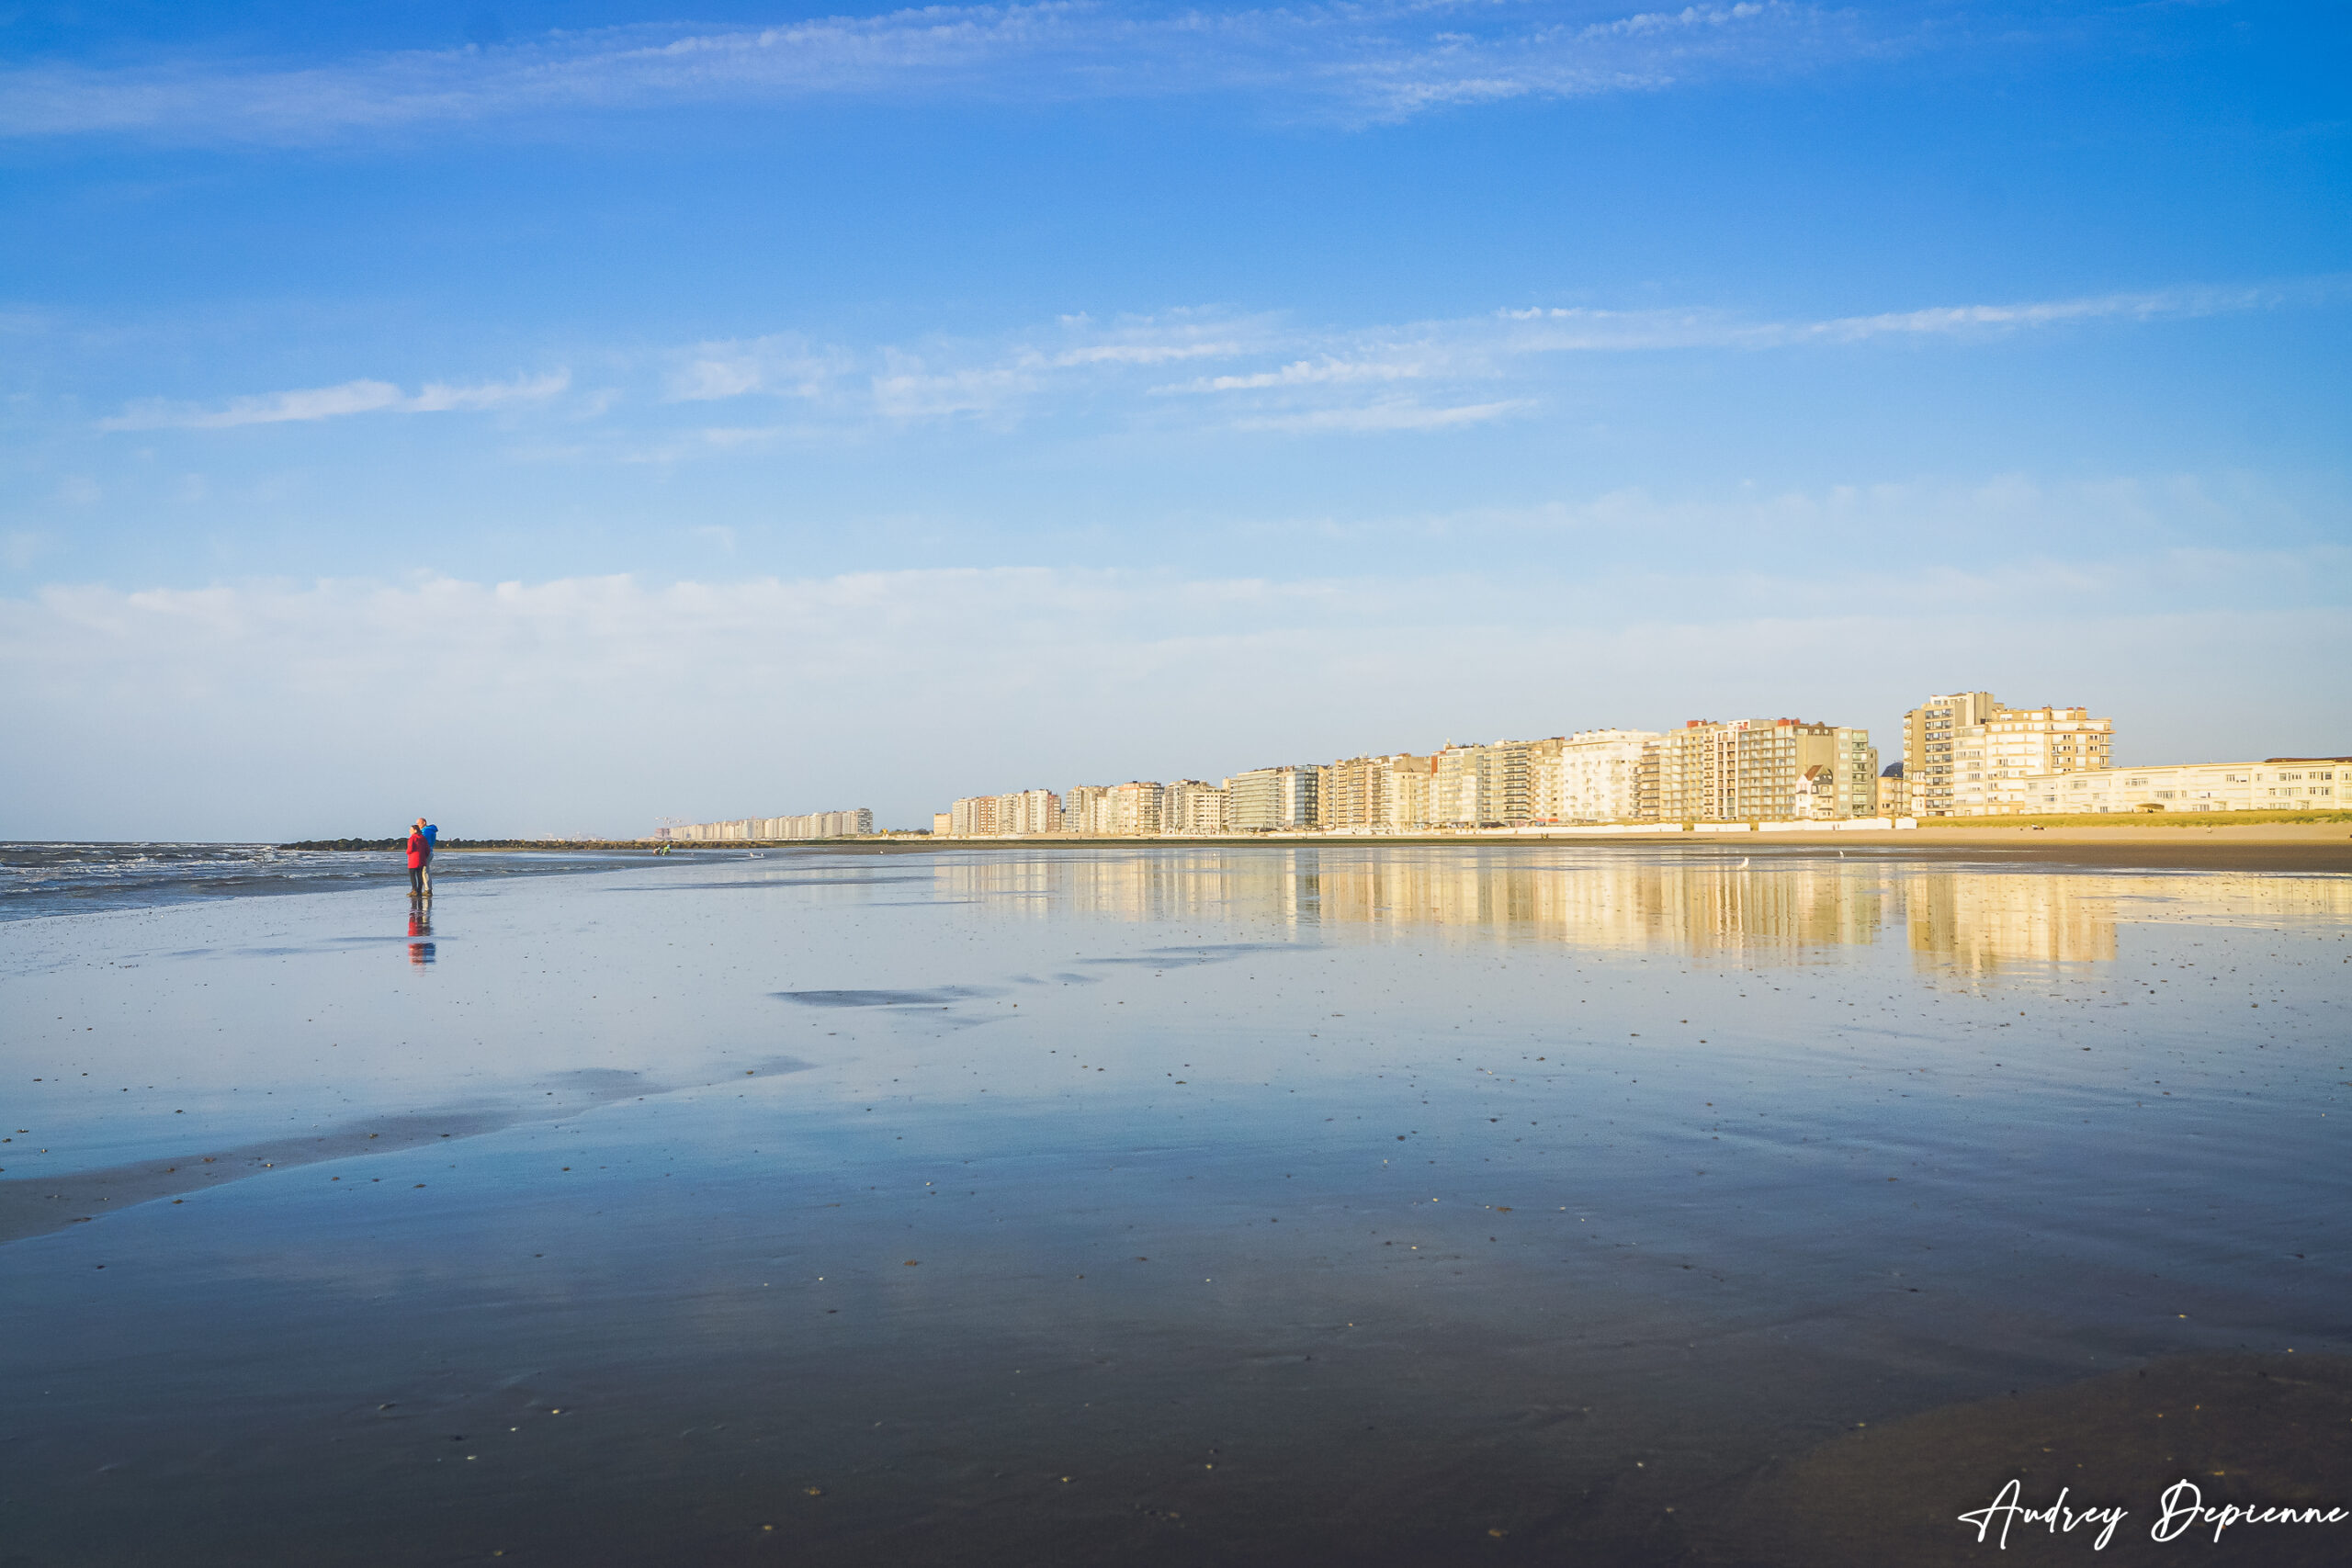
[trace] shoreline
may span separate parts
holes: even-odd
[[[1677,830],[1590,834],[1507,832],[1374,835],[1296,834],[1080,838],[1073,836],[847,840],[802,844],[783,842],[695,846],[696,851],[887,854],[921,852],[1133,849],[1350,849],[1366,847],[1591,848],[1676,849],[1694,856],[1815,858],[1984,861],[2053,866],[2352,874],[2352,821],[2154,825],[2143,819],[2108,825],[1927,825],[1906,829],[1683,832]]]

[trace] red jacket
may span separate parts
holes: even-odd
[[[425,863],[424,840],[421,832],[412,831],[406,841],[407,865],[412,868],[418,868]]]

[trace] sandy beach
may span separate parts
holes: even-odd
[[[1528,833],[1358,839],[1307,835],[1270,837],[1263,842],[1288,845],[1457,845],[1596,850],[1620,844],[1637,853],[1670,845],[1699,856],[1838,852],[1919,860],[1985,860],[2021,864],[2280,872],[2352,872],[2352,821],[2204,825],[2137,820],[2112,824],[2037,827],[1985,824],[1925,823],[1916,829],[1627,834],[1602,839]],[[893,840],[869,845],[830,845],[827,852],[865,854],[1001,852],[1010,843],[1032,850],[1132,848],[1136,840],[1055,838],[1026,840]],[[1155,844],[1199,847],[1235,846],[1230,837],[1193,840],[1153,840]],[[766,853],[802,852],[759,846]]]

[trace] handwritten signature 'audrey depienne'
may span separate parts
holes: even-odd
[[[2150,1530],[2154,1541],[2170,1541],[2210,1527],[2217,1544],[2223,1531],[2232,1526],[2275,1524],[2338,1524],[2352,1517],[2343,1506],[2331,1507],[2227,1504],[2208,1506],[2196,1484],[2183,1478],[2165,1490],[2159,1498],[2160,1509]],[[1976,1525],[1979,1543],[1993,1538],[1997,1528],[1998,1545],[2005,1550],[2011,1527],[2046,1527],[2053,1536],[2096,1526],[2093,1551],[2105,1548],[2130,1510],[2120,1506],[2068,1507],[2066,1488],[2045,1508],[2022,1505],[2020,1481],[2013,1479],[2007,1483],[1989,1506],[1957,1516],[1961,1523]]]

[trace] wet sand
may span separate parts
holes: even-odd
[[[2130,869],[2352,874],[2352,822],[2178,825],[2127,820],[2113,825],[2032,827],[1924,823],[1917,829],[1639,834],[1597,838],[1547,838],[1539,834],[1411,838],[1277,838],[1261,840],[1266,847],[1334,849],[1437,846],[1541,853],[1567,849],[1582,853],[1650,855],[1668,846],[1698,859],[1838,855],[1899,861]],[[891,840],[820,852],[763,847],[764,854],[839,853],[856,855],[1090,852],[1136,848],[1136,840]],[[1250,841],[1222,838],[1191,840],[1154,840],[1151,844],[1234,849]]]
[[[2115,1462],[2094,1474],[2136,1506],[2173,1478],[2133,1444],[2143,1397],[2251,1414],[2210,1421],[2197,1462],[2245,1469],[2254,1488],[2352,1488],[2335,1450],[2265,1450],[2242,1438],[2314,1421],[2333,1432],[2326,1358],[2352,1354],[2352,1270],[2341,1247],[2352,1074],[2335,1018],[2352,904],[2332,879],[1372,845],[934,856],[813,854],[450,888],[434,915],[430,961],[402,936],[404,901],[365,893],[254,900],[21,923],[0,968],[11,1031],[0,1214],[62,1227],[0,1247],[0,1549],[22,1563],[1902,1562],[2026,1442]],[[2281,1404],[2245,1371],[2292,1359],[2311,1386]]]
[[[2139,1565],[2192,1560],[2314,1567],[2346,1561],[2347,1525],[2310,1521],[2308,1511],[2352,1513],[2344,1482],[2352,1472],[2352,1357],[2285,1355],[2168,1358],[2076,1383],[1937,1409],[1873,1428],[1860,1427],[1753,1479],[1699,1558],[1729,1563],[1869,1568],[1893,1563],[1931,1568],[1984,1562],[1990,1552],[2025,1564],[2084,1560]],[[2028,1521],[2001,1511],[1955,1531],[1958,1517],[1998,1505],[2013,1481],[2018,1506],[2124,1511],[2121,1517]],[[2298,1518],[2234,1524],[2181,1518],[2184,1509],[2290,1507]]]
[[[2160,825],[2018,827],[1925,824],[1916,829],[1879,832],[1752,835],[1757,838],[1801,840],[1805,849],[1851,851],[1862,844],[1878,854],[2024,865],[2337,874],[2352,872],[2352,822],[2167,827]]]
[[[119,1208],[172,1198],[272,1170],[291,1170],[314,1164],[387,1155],[441,1141],[476,1137],[528,1122],[561,1120],[603,1104],[700,1087],[662,1084],[633,1071],[584,1069],[542,1080],[557,1087],[525,1086],[521,1103],[447,1106],[416,1112],[356,1118],[326,1134],[301,1135],[214,1148],[160,1153],[131,1164],[71,1170],[39,1181],[0,1182],[0,1245],[94,1221],[104,1205]],[[790,1057],[773,1057],[743,1071],[745,1076],[806,1071],[810,1065]]]

